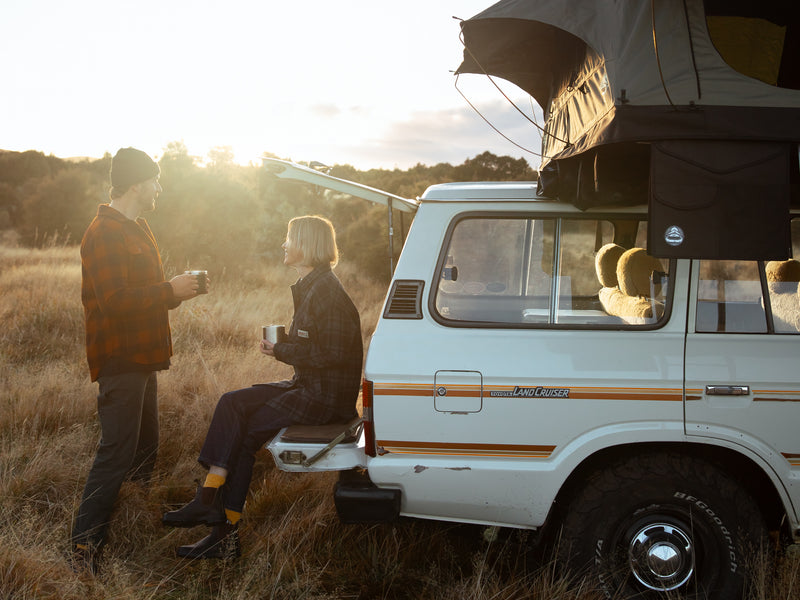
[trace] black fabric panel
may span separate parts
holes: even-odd
[[[791,257],[791,247],[789,223],[790,174],[797,161],[796,146],[784,143],[693,141],[668,141],[651,144],[650,198],[648,232],[648,253],[659,258],[696,258],[730,260],[781,260]]]
[[[593,149],[578,156],[551,162],[540,170],[537,190],[539,194],[573,204],[582,211],[594,207],[612,207],[642,205],[648,202],[648,190],[650,155],[649,143],[606,145]]]
[[[578,140],[572,140],[572,145],[554,156],[546,157],[545,164],[580,154],[594,147],[630,142],[676,140],[712,140],[764,142],[800,142],[800,107],[706,106],[682,107],[617,105],[612,113],[608,114],[596,125],[587,131],[585,136]]]

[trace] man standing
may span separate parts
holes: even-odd
[[[96,216],[85,233],[81,245],[82,273],[82,300],[85,314],[87,355],[91,378],[99,384],[98,413],[102,434],[94,462],[89,473],[72,533],[73,563],[78,570],[96,573],[98,552],[104,543],[110,515],[122,483],[126,478],[147,483],[152,473],[158,448],[159,435],[156,372],[169,368],[172,349],[168,311],[198,294],[198,282],[196,276],[184,274],[165,281],[158,247],[149,226],[139,214],[155,209],[155,201],[162,189],[159,183],[160,168],[145,152],[132,148],[121,148],[111,160],[109,203],[100,205]]]

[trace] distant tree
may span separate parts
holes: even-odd
[[[502,181],[531,180],[535,179],[535,173],[523,158],[515,159],[508,156],[497,156],[487,151],[471,159],[467,159],[464,164],[455,168],[454,173],[455,179],[461,181]]]
[[[209,152],[206,167],[198,158],[190,155],[184,142],[178,141],[167,144],[160,159],[162,192],[155,212],[144,215],[158,237],[167,270],[171,273],[188,267],[207,268],[218,278],[260,268],[264,263],[275,264],[283,258],[281,248],[289,218],[304,214],[322,214],[334,221],[344,260],[354,264],[367,275],[384,280],[388,278],[387,208],[315,186],[277,178],[258,165],[241,166],[234,163],[232,148],[220,145]],[[21,153],[0,151],[0,228],[14,227],[29,245],[57,237],[77,244],[100,202],[107,202],[108,176],[111,158],[107,152],[102,159],[71,162],[33,151]],[[506,180],[535,179],[535,172],[522,160],[485,152],[456,166],[444,162],[431,166],[419,163],[408,169],[371,169],[363,172],[348,164],[332,166],[330,174],[409,198],[419,197],[430,185],[458,180]],[[403,238],[414,216],[393,210],[395,236],[394,257],[399,256]]]
[[[29,181],[23,188],[20,231],[23,243],[37,246],[56,239],[61,242],[77,243],[96,212],[97,205],[104,200],[103,182],[93,177],[88,171],[77,168],[69,168],[36,180]]]
[[[12,186],[4,182],[0,182],[0,230],[8,229],[16,225],[16,218],[18,210],[18,200],[16,191]]]
[[[42,153],[37,151],[27,151],[23,152],[0,152],[0,180],[13,186],[19,186],[32,179],[38,179],[54,173],[66,165],[65,161],[52,156],[46,156]]]
[[[217,146],[208,152],[209,166],[213,168],[222,168],[234,165],[234,153],[231,146]]]
[[[182,175],[184,176],[194,171],[196,167],[196,162],[194,158],[189,155],[188,150],[184,142],[180,141],[175,141],[167,144],[159,161],[159,164],[162,171],[162,179],[165,175],[168,177],[173,175],[177,176]]]

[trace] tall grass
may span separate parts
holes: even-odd
[[[409,520],[390,525],[346,526],[339,523],[331,500],[335,474],[291,474],[278,471],[265,451],[257,460],[252,488],[241,527],[244,555],[236,562],[186,561],[174,557],[174,547],[202,538],[206,529],[166,529],[159,523],[162,513],[189,500],[202,473],[195,460],[217,399],[225,391],[288,376],[290,369],[260,354],[256,348],[261,324],[288,323],[291,313],[290,285],[294,272],[277,266],[236,281],[212,278],[211,293],[183,305],[171,313],[175,352],[172,367],[158,377],[162,438],[156,477],[149,489],[125,483],[115,510],[100,574],[96,579],[74,575],[67,561],[71,525],[99,435],[95,411],[96,386],[90,383],[84,356],[78,249],[64,246],[32,251],[0,246],[0,570],[0,599],[173,599],[328,598],[379,599],[434,598],[445,600],[592,599],[600,597],[581,581],[561,577],[551,562],[534,563],[524,559],[525,536],[514,532],[487,543],[478,527]],[[371,282],[345,264],[336,269],[361,312],[366,342],[374,329],[385,287]],[[790,557],[761,581],[751,598],[778,599],[798,590],[798,557]]]

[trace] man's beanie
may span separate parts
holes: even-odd
[[[116,155],[112,158],[110,176],[112,188],[126,189],[133,185],[160,175],[160,169],[158,164],[142,151],[129,147],[119,149]]]

